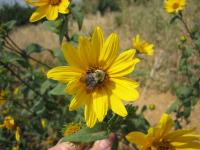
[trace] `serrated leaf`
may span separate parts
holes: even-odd
[[[54,95],[66,95],[65,91],[64,91],[66,87],[66,85],[64,84],[60,84],[60,83],[56,85],[57,86],[53,88],[49,93],[49,94]]]
[[[99,140],[106,139],[109,135],[110,132],[109,131],[107,128],[107,125],[103,124],[98,124],[96,125],[92,128],[87,128],[87,127],[82,129],[76,133],[69,136],[63,138],[62,141],[63,142],[68,142],[66,141],[73,142],[80,142],[87,143]]]

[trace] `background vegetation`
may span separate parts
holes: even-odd
[[[198,55],[192,54],[186,57],[181,49],[185,48],[192,49],[192,45],[189,38],[185,42],[181,42],[180,37],[188,34],[182,24],[178,21],[170,22],[172,16],[166,13],[163,8],[163,0],[114,0],[103,0],[99,1],[95,0],[83,0],[83,3],[77,3],[85,15],[82,30],[78,30],[77,23],[71,18],[69,25],[69,33],[75,42],[78,34],[90,34],[94,26],[98,25],[102,27],[106,35],[113,31],[119,34],[121,43],[120,44],[121,49],[126,49],[132,46],[131,40],[138,32],[146,40],[155,44],[155,54],[152,58],[140,56],[143,61],[137,66],[136,71],[130,76],[142,83],[140,91],[141,95],[140,100],[131,107],[132,112],[130,116],[135,116],[139,120],[133,119],[131,125],[132,129],[146,131],[149,125],[145,118],[153,125],[160,117],[162,112],[168,111],[176,113],[175,118],[177,118],[177,112],[180,110],[177,127],[197,126],[197,132],[200,133],[200,129],[198,125],[200,119],[199,112],[199,82],[197,79],[195,86],[188,84],[187,86],[197,89],[197,94],[181,95],[179,88],[181,83],[188,83],[188,75],[181,72],[180,59],[184,57],[187,60],[182,69],[191,63],[200,64]],[[45,23],[30,25],[28,19],[33,10],[30,8],[24,8],[18,5],[11,6],[4,6],[0,11],[0,23],[1,27],[0,44],[0,89],[6,91],[6,103],[0,106],[0,122],[3,122],[5,116],[10,115],[15,119],[16,123],[20,128],[21,134],[20,149],[45,149],[54,144],[62,137],[62,128],[71,121],[84,124],[84,120],[80,114],[83,110],[78,110],[78,112],[68,112],[68,106],[70,97],[63,92],[64,85],[46,79],[46,71],[60,64],[65,64],[63,57],[60,51],[59,37],[55,33],[49,32],[49,26]],[[199,25],[200,27],[200,7],[199,0],[188,1],[183,14],[189,27],[195,34],[195,36],[200,34]],[[17,144],[14,136],[14,132],[8,132],[4,128],[0,132],[0,147],[6,150]],[[177,99],[189,99],[194,96],[197,98],[195,105],[186,104],[189,114],[184,114],[184,109],[177,110],[178,105],[173,105],[174,107],[169,110],[169,106]],[[125,126],[127,120],[121,123],[123,131],[117,133],[128,133]],[[200,73],[198,69],[194,74],[198,77]],[[190,91],[190,89],[184,89],[183,93]],[[42,123],[42,120],[47,123],[44,127]],[[193,39],[198,44],[199,39]],[[25,24],[27,26],[18,27]],[[122,140],[121,143],[127,143]],[[17,20],[15,22],[10,20]]]

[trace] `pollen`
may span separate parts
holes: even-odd
[[[178,3],[174,3],[172,7],[174,8],[172,9],[176,9],[180,6],[179,5]]]
[[[156,143],[155,144],[156,150],[175,150],[175,149],[170,143],[170,142],[163,140],[163,141]]]
[[[52,5],[57,5],[62,1],[60,0],[49,0],[49,3]]]

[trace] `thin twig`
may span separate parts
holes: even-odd
[[[6,64],[4,62],[0,61],[0,64],[4,66],[4,68],[5,68],[13,74],[16,78],[30,89],[36,93],[38,95],[42,97],[42,95],[28,84],[17,74]]]

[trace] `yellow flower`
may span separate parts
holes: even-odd
[[[7,118],[6,116],[2,125],[0,125],[0,128],[13,129],[14,125],[15,125],[15,121],[14,120],[11,116],[7,116]]]
[[[133,132],[129,133],[126,137],[128,141],[137,145],[138,145],[139,149],[140,150],[196,150],[200,149],[200,135],[195,135],[190,133],[194,131],[194,129],[186,130],[178,130],[172,131],[173,125],[173,121],[171,117],[167,114],[163,114],[158,125],[153,128],[149,128],[147,135],[141,132]]]
[[[186,0],[165,0],[164,5],[166,12],[171,13],[176,13],[183,10],[184,7],[186,3]]]
[[[20,88],[18,87],[17,86],[14,90],[14,95],[18,95],[20,92]]]
[[[15,145],[17,146],[12,147],[12,150],[19,150],[19,145]]]
[[[46,128],[47,122],[47,120],[43,118],[39,121],[41,121],[41,125],[43,129]]]
[[[68,125],[66,125],[66,126],[63,130],[63,136],[68,136],[73,134],[77,132],[81,129],[81,125],[76,123],[72,123]]]
[[[5,95],[6,97],[6,92],[4,90],[0,90],[0,106],[4,105],[6,102]]]
[[[37,9],[32,15],[29,20],[31,21],[29,22],[34,22],[39,20],[45,17],[49,20],[54,20],[58,17],[58,13],[67,14],[69,13],[69,9],[68,9],[70,2],[69,0],[26,0],[26,2],[32,5],[37,7]]]
[[[142,40],[141,39],[139,34],[136,34],[138,35],[134,38],[133,39],[133,48],[137,50],[137,52],[138,50],[140,54],[141,53],[149,55],[153,55],[154,49],[153,50],[154,46],[154,45]]]
[[[135,64],[139,62],[139,59],[133,59],[135,54],[135,50],[128,50],[118,55],[119,42],[117,34],[113,33],[104,41],[102,30],[97,26],[91,38],[84,37],[80,36],[79,41],[77,48],[73,47],[70,43],[63,43],[62,48],[65,58],[68,62],[70,66],[62,66],[54,68],[47,73],[48,78],[69,84],[66,89],[66,92],[74,96],[70,104],[69,109],[74,110],[78,108],[82,105],[85,105],[84,113],[87,126],[93,127],[97,120],[97,119],[102,122],[107,113],[109,107],[114,112],[123,117],[127,115],[127,112],[121,100],[129,101],[133,101],[139,98],[139,93],[135,88],[139,86],[137,82],[125,77],[129,74],[134,70]]]
[[[17,142],[21,141],[20,140],[20,129],[21,128],[17,127],[15,133],[15,137]]]

